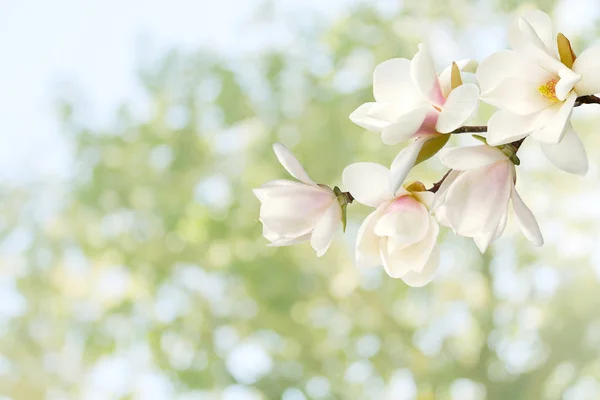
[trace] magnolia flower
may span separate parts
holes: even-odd
[[[577,97],[600,92],[600,46],[592,47],[576,57],[567,38],[559,34],[555,42],[549,15],[537,10],[526,13],[515,21],[509,34],[509,43],[514,50],[501,51],[490,56],[481,63],[476,74],[482,93],[482,100],[501,109],[489,120],[487,140],[490,145],[497,145],[512,142],[530,135],[534,139],[541,142],[542,150],[551,162],[567,172],[585,174],[588,168],[587,158],[583,145],[569,122]]]
[[[286,180],[276,180],[268,182],[259,188],[252,190],[261,203],[260,220],[263,225],[263,236],[271,242],[269,246],[286,246],[310,240],[311,245],[319,257],[327,251],[340,224],[342,215],[342,209],[335,193],[329,187],[316,184],[308,175],[300,163],[288,149],[281,144],[275,143],[273,148],[278,160],[289,173],[301,182]]]
[[[401,279],[410,286],[420,287],[430,282],[436,273],[439,262],[439,250],[436,242],[439,229],[434,217],[429,214],[429,207],[433,198],[433,193],[427,191],[420,181],[393,191],[390,171],[383,166],[375,163],[356,163],[347,167],[342,174],[344,184],[357,201],[376,209],[363,222],[358,232],[356,246],[356,262],[359,267],[370,267],[382,265],[390,277]]]
[[[350,119],[358,125],[370,131],[381,132],[383,142],[391,146],[410,139],[416,139],[404,155],[414,165],[424,144],[433,139],[440,139],[425,158],[430,157],[447,143],[448,136],[443,134],[449,133],[463,125],[476,111],[478,104],[479,90],[476,84],[470,83],[463,84],[461,72],[473,72],[476,66],[475,61],[463,60],[446,69],[440,76],[436,73],[432,58],[424,45],[419,45],[419,50],[411,60],[400,58],[391,59],[382,63],[375,68],[373,79],[373,90],[375,101],[363,104],[350,115]]]
[[[517,192],[515,186],[516,174],[514,165],[508,156],[500,149],[485,145],[446,149],[440,153],[443,164],[452,169],[435,195],[433,208],[440,223],[449,227],[459,235],[473,238],[481,252],[485,252],[489,244],[502,235],[506,224],[509,200],[511,201],[517,221],[523,233],[535,246],[543,245],[543,239],[538,225],[534,217]]]

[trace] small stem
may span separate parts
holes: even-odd
[[[487,132],[488,127],[486,126],[463,126],[449,133],[451,134],[472,133],[482,133]]]
[[[600,98],[594,95],[588,95],[584,96],[577,97],[574,107],[576,107],[580,106],[584,104],[600,104]]]
[[[343,194],[346,198],[347,204],[352,204],[354,200],[354,198],[350,192],[343,192]]]
[[[450,168],[438,182],[434,183],[432,187],[429,189],[427,190],[433,193],[436,193],[439,189],[445,180],[452,171]]]

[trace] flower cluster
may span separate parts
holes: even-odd
[[[516,168],[520,163],[517,153],[524,140],[530,138],[538,142],[544,155],[557,167],[569,173],[584,175],[588,168],[587,154],[570,120],[574,107],[588,103],[600,103],[594,93],[600,93],[600,46],[589,48],[577,56],[565,35],[553,33],[551,20],[545,13],[535,10],[518,17],[508,32],[511,49],[494,53],[479,64],[472,60],[456,61],[438,75],[427,47],[421,44],[412,60],[398,58],[386,61],[376,67],[373,78],[374,101],[361,105],[349,117],[354,123],[370,131],[381,133],[382,142],[388,145],[407,143],[388,168],[376,163],[355,163],[345,168],[341,177],[347,191],[317,184],[309,177],[295,157],[281,143],[273,146],[281,165],[299,182],[284,180],[271,181],[254,191],[261,203],[260,219],[263,224],[263,235],[275,246],[285,246],[308,240],[319,257],[325,253],[340,225],[345,228],[347,205],[355,201],[375,209],[362,223],[356,239],[356,264],[363,267],[382,266],[390,277],[399,278],[411,286],[423,286],[434,278],[439,262],[438,234],[441,225],[462,236],[472,238],[482,253],[504,232],[511,202],[515,218],[525,237],[536,246],[543,245],[543,238],[535,218],[516,190]],[[438,154],[449,172],[429,189],[421,182],[406,182],[406,177],[414,166]],[[476,114],[480,100],[497,108],[486,126],[469,126],[465,124]],[[484,144],[468,147],[444,148],[452,134],[470,133]],[[485,137],[474,134],[486,133]]]

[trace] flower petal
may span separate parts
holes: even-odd
[[[542,68],[539,64],[532,60],[524,58],[521,54],[510,50],[506,50],[494,53],[482,61],[477,69],[476,76],[478,82],[483,96],[489,91],[493,89],[508,78],[520,78],[527,82],[538,86],[556,77]]]
[[[506,155],[500,150],[494,147],[486,145],[478,145],[476,146],[472,146],[456,148],[449,148],[441,150],[440,155],[442,163],[453,170],[462,171],[479,168],[501,161],[507,161],[508,159]]]
[[[563,66],[559,71],[559,75],[560,79],[557,83],[555,87],[555,94],[558,100],[565,101],[577,83],[582,79],[581,75],[577,74],[570,69]]]
[[[578,95],[588,95],[598,93],[600,93],[600,74],[597,72],[600,71],[600,44],[589,48],[582,52],[576,59],[572,68],[574,72],[582,76],[582,79],[575,85],[575,89]]]
[[[368,215],[359,228],[356,239],[356,263],[357,267],[362,268],[374,267],[382,264],[382,263],[379,253],[380,240],[381,238],[374,233],[374,229],[380,217],[383,213],[388,204],[386,204],[379,207],[374,211]]]
[[[445,199],[445,196],[447,191],[451,185],[458,177],[461,173],[461,171],[455,170],[450,170],[448,174],[438,189],[434,196],[433,202],[430,210],[433,211],[437,210],[443,203]]]
[[[479,88],[474,84],[464,84],[451,91],[438,118],[436,126],[436,130],[441,133],[449,133],[463,125],[476,111],[479,101]]]
[[[431,192],[426,190],[427,191],[412,192],[413,197],[426,207],[426,209],[431,210],[435,196],[435,194]]]
[[[334,201],[316,224],[311,236],[311,246],[316,252],[317,257],[320,257],[325,254],[330,245],[341,222],[342,212],[341,207],[338,201]]]
[[[352,195],[359,203],[372,207],[377,207],[384,202],[393,198],[393,192],[390,186],[390,173],[388,169],[379,164],[366,162],[352,164],[345,168],[342,175],[342,179],[345,186]]]
[[[440,86],[444,97],[448,97],[448,95],[452,89],[451,84],[452,64],[443,70],[439,77]],[[464,77],[462,73],[475,73],[478,65],[477,60],[467,59],[456,61],[457,66],[460,72],[464,83]]]
[[[260,219],[270,230],[285,238],[294,238],[310,232],[326,210],[336,198],[332,191],[304,184],[300,187],[290,185],[255,189],[256,194],[264,199],[260,209]]]
[[[490,244],[501,236],[505,229],[507,221],[507,214],[506,210],[499,222],[498,226],[495,231],[491,230],[482,235],[476,236],[473,238],[475,243],[479,249],[482,254],[485,253]]]
[[[522,115],[518,115],[508,111],[499,111],[494,113],[488,122],[488,131],[486,137],[488,145],[495,146],[513,142],[522,139],[539,127],[538,118],[538,114]]]
[[[392,237],[401,244],[410,245],[423,239],[428,229],[429,215],[425,206],[409,195],[404,195],[391,202],[375,226],[374,232],[378,236],[383,237],[385,236]]]
[[[512,196],[511,196],[513,207],[518,224],[525,237],[536,246],[542,246],[544,241],[540,229],[534,216],[530,210],[525,204],[521,198],[513,184],[512,189]]]
[[[419,51],[416,53],[411,62],[411,75],[413,80],[421,92],[425,99],[429,100],[433,105],[441,107],[445,100],[442,94],[440,85],[433,61],[427,47],[423,44],[419,44]]]
[[[481,99],[487,103],[503,110],[510,111],[515,114],[522,115],[526,115],[538,112],[554,104],[554,102],[542,95],[538,89],[538,85],[528,82],[521,78],[508,78],[492,89],[482,93]]]
[[[440,257],[440,251],[437,245],[432,251],[428,260],[426,264],[420,272],[410,271],[405,274],[401,278],[406,284],[412,287],[422,287],[431,282],[434,278],[436,274],[439,267]]]
[[[297,244],[308,241],[311,237],[311,233],[309,233],[293,238],[280,238],[276,240],[273,241],[266,246],[270,247],[278,247],[289,246]]]
[[[557,144],[541,143],[542,150],[546,157],[558,168],[566,172],[583,176],[587,173],[589,165],[587,155],[584,146],[575,130],[569,122],[566,128],[566,132],[562,140]]]
[[[283,167],[287,170],[290,175],[304,183],[312,185],[317,185],[308,175],[300,163],[292,153],[290,150],[280,143],[276,143],[273,145],[273,149],[279,161]]]
[[[559,103],[552,107],[551,109],[555,110],[553,116],[547,120],[543,127],[534,131],[531,136],[536,140],[548,143],[558,143],[563,137],[565,133],[567,124],[573,111],[575,102],[577,97],[576,93],[572,92],[563,103]]]
[[[437,245],[437,240],[439,232],[439,227],[434,217],[429,215],[428,222],[428,227],[423,239],[409,246],[397,249],[397,250],[390,254],[391,259],[400,261],[403,264],[409,266],[409,270],[421,272],[426,265],[431,253]]]
[[[402,115],[383,129],[382,138],[383,143],[390,145],[395,145],[411,138],[419,129],[423,123],[428,112],[432,107],[428,105],[424,106],[421,106]]]
[[[366,103],[358,107],[349,117],[352,122],[361,127],[370,131],[375,132],[381,132],[385,126],[389,125],[390,121],[388,120],[374,117],[370,114],[374,111],[377,111],[378,103],[370,102],[371,103]]]
[[[459,176],[451,186],[446,195],[445,208],[446,216],[452,229],[461,236],[474,237],[491,232],[495,232],[502,215],[506,212],[512,184],[512,175],[511,171],[515,167],[508,161],[493,164],[482,168],[466,171]]]
[[[549,53],[555,52],[555,45],[551,19],[547,14],[539,10],[531,10],[516,18],[509,31],[508,39],[511,47],[516,50],[522,50],[526,52],[528,49],[527,44],[531,44]]]
[[[409,99],[413,98],[418,94],[418,90],[411,78],[411,64],[410,60],[401,58],[395,58],[383,62],[376,67],[373,76],[373,88],[374,96],[377,102],[388,103],[402,103]]]
[[[424,144],[429,139],[424,137],[417,139],[402,150],[394,159],[390,168],[390,174],[389,176],[392,193],[396,193],[397,190],[400,189],[410,171],[414,166],[420,151]]]
[[[260,188],[256,188],[252,190],[255,195],[262,204],[269,199],[269,195],[278,193],[280,191],[273,191],[274,188],[278,188],[284,186],[293,186],[298,188],[302,188],[303,191],[306,185],[299,182],[282,179],[274,180],[263,184]],[[311,188],[316,189],[315,187],[311,186]]]

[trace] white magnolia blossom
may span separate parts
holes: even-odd
[[[380,164],[365,162],[352,164],[344,169],[342,179],[348,193],[313,182],[295,157],[281,144],[274,144],[275,154],[288,172],[299,181],[274,180],[253,191],[261,202],[260,220],[263,224],[263,234],[275,247],[309,241],[319,257],[327,251],[342,220],[345,227],[346,206],[354,200],[375,209],[362,223],[356,238],[356,264],[361,267],[383,266],[389,277],[401,279],[411,286],[423,286],[433,279],[438,269],[440,252],[437,242],[440,225],[448,227],[458,235],[472,238],[482,253],[504,232],[511,203],[517,223],[527,239],[538,247],[544,243],[537,221],[515,189],[517,152],[525,138],[530,137],[539,142],[546,157],[559,168],[570,173],[585,174],[588,169],[588,159],[582,143],[570,122],[574,106],[583,103],[600,103],[600,98],[591,95],[600,92],[600,46],[589,48],[576,57],[567,38],[563,34],[554,35],[549,16],[540,11],[531,11],[516,19],[510,31],[509,40],[512,49],[490,55],[477,69],[477,63],[470,60],[457,61],[438,75],[426,46],[421,45],[412,60],[397,58],[386,61],[376,67],[373,78],[374,101],[361,105],[349,116],[353,122],[371,131],[381,133],[382,141],[389,146],[411,141],[394,160],[389,170]],[[451,171],[428,191],[421,182],[404,183],[412,168],[441,150],[441,160]],[[459,148],[443,149],[452,133],[475,133],[487,130],[486,145]],[[498,108],[485,128],[464,126],[477,110],[481,90],[482,100]],[[479,85],[469,82],[475,77]]]
[[[450,66],[438,77],[432,58],[426,47],[422,43],[412,60],[397,58],[386,61],[376,67],[373,76],[373,90],[375,101],[366,103],[357,108],[349,117],[352,121],[365,129],[382,134],[382,141],[391,146],[410,139],[416,139],[409,147],[405,155],[408,164],[411,159],[413,165],[423,145],[426,141],[451,132],[465,124],[475,113],[479,100],[479,88],[473,83],[463,83],[461,78],[453,90],[451,80],[452,73]],[[456,63],[459,71],[474,72],[477,63],[471,60],[463,60]]]
[[[300,163],[288,149],[277,142],[273,147],[276,156],[285,169],[300,182],[285,180],[276,180],[268,182],[259,188],[252,190],[261,203],[260,214],[260,220],[263,225],[263,236],[269,240],[271,246],[286,246],[310,240],[311,245],[319,257],[327,251],[341,222],[342,212],[341,206],[335,194],[329,187],[316,184],[308,175]]]
[[[517,221],[523,233],[535,246],[543,245],[543,239],[538,225],[532,213],[518,194],[515,187],[516,174],[514,165],[507,155],[498,148],[485,145],[468,147],[444,149],[440,153],[442,161],[451,171],[435,194],[433,208],[440,223],[449,227],[459,235],[472,238],[482,252],[503,233],[506,224],[509,200],[511,201]]]
[[[513,50],[500,51],[491,55],[480,64],[476,74],[481,90],[481,100],[501,109],[489,119],[487,139],[489,144],[496,145],[513,142],[529,136],[540,142],[544,153],[551,162],[568,172],[584,175],[589,167],[584,147],[569,120],[578,96],[588,95],[600,92],[600,45],[588,49],[576,58],[567,39],[563,35],[554,36],[550,17],[541,11],[533,10],[516,19],[509,33],[509,41]]]
[[[426,191],[424,186],[418,182],[393,190],[390,170],[379,164],[366,162],[349,165],[343,172],[343,183],[357,201],[375,209],[363,222],[358,232],[356,244],[356,264],[361,267],[371,267],[382,265],[390,277],[401,279],[410,286],[420,287],[430,282],[436,273],[439,262],[439,249],[437,243],[439,228],[435,218],[428,213],[433,199],[433,193]]]

